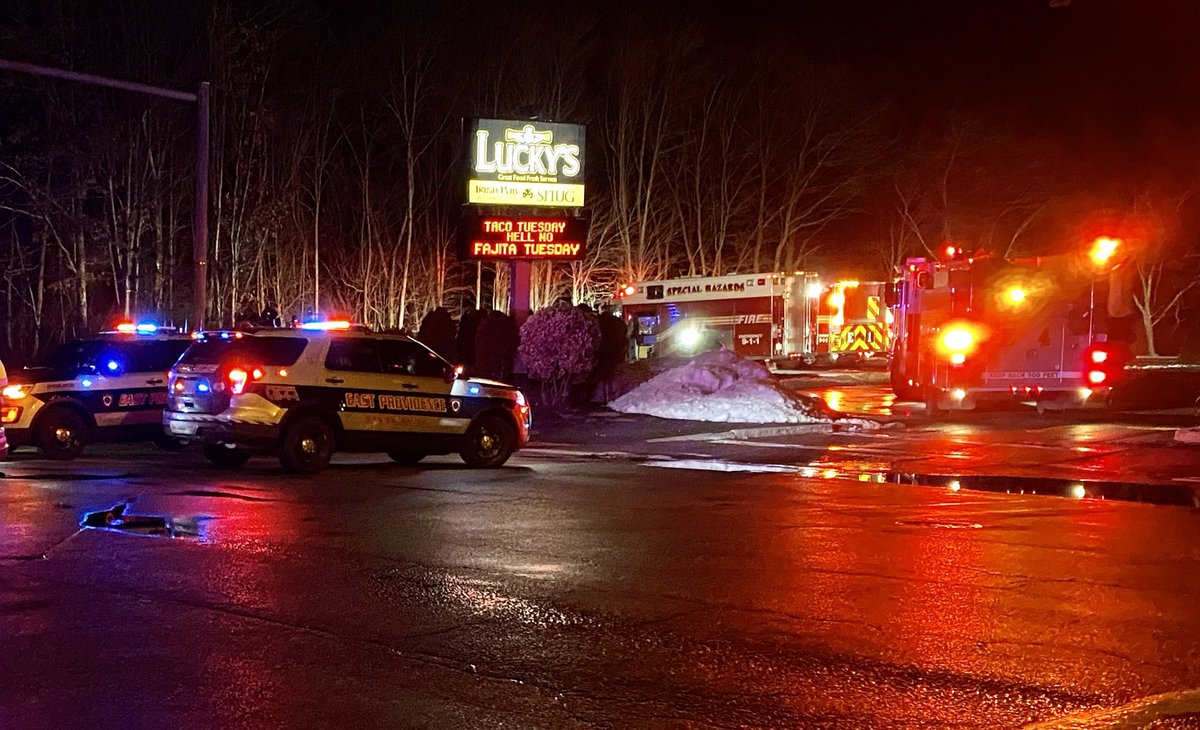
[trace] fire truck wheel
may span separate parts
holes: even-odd
[[[922,393],[920,389],[910,384],[909,379],[899,372],[897,368],[893,367],[890,374],[891,384],[892,389],[897,398],[904,401],[918,401],[922,399]]]
[[[939,391],[933,388],[927,388],[924,392],[923,399],[926,405],[926,411],[929,417],[936,420],[943,420],[947,415],[947,411],[940,405],[939,401],[940,395]]]

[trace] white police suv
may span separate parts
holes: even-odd
[[[377,334],[344,321],[308,323],[299,328],[207,333],[186,351],[172,371],[162,428],[172,439],[201,442],[206,459],[229,469],[243,464],[254,453],[276,454],[286,471],[315,474],[326,466],[334,452],[385,452],[398,463],[415,464],[427,455],[457,453],[471,467],[496,467],[504,464],[513,452],[527,443],[531,412],[524,396],[515,386],[469,377],[420,343],[406,336]]]
[[[9,373],[8,382],[0,392],[0,423],[6,430],[10,447],[33,445],[48,459],[67,460],[78,457],[88,443],[99,441],[153,440],[163,448],[174,449],[182,445],[164,436],[161,429],[162,410],[166,402],[166,383],[169,369],[192,341],[187,336],[149,324],[121,324],[116,330],[67,342],[33,366]]]
[[[8,454],[8,444],[6,438],[6,433],[3,425],[0,425],[0,460],[6,459]],[[0,363],[0,391],[7,387],[8,382],[5,368],[2,361]],[[0,409],[0,422],[3,422],[6,412]]]

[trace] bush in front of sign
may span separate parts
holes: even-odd
[[[600,337],[599,328],[595,316],[570,306],[554,306],[541,310],[528,318],[521,328],[519,352],[531,378],[540,382],[543,404],[557,406],[563,405],[573,383],[582,382],[595,366]]]

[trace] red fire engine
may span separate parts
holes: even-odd
[[[894,312],[893,349],[890,362],[892,387],[899,398],[925,401],[930,410],[970,410],[982,401],[1013,400],[1055,410],[1103,404],[1129,357],[1127,345],[1107,340],[1103,313],[1107,295],[1106,264],[1117,244],[1100,244],[1090,255],[1065,255],[1011,261],[983,256],[967,257],[951,246],[945,261],[910,260],[890,297]]]
[[[877,282],[840,281],[824,285],[816,273],[798,272],[791,274],[768,273],[646,281],[623,287],[618,296],[624,317],[632,324],[637,360],[656,355],[686,355],[721,346],[750,359],[798,360],[808,364],[848,357],[868,357],[889,352],[891,314],[884,301],[889,284]]]

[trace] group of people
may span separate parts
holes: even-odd
[[[415,337],[448,360],[463,364],[472,375],[506,381],[524,381],[525,373],[517,353],[521,333],[515,321],[510,315],[486,306],[482,309],[468,308],[457,323],[445,307],[438,307],[426,313]],[[589,402],[597,387],[613,375],[619,365],[625,362],[627,354],[627,333],[625,323],[607,305],[598,312],[586,304],[578,304],[578,308],[595,319],[600,336],[596,365],[586,379],[572,391],[574,405],[582,406]],[[569,301],[560,300],[554,306],[571,306]]]
[[[519,361],[518,352],[520,333],[516,321],[508,314],[485,305],[482,309],[468,308],[457,322],[446,308],[439,306],[428,312],[421,321],[416,338],[450,362],[463,364],[473,376],[509,381],[524,380],[524,369]],[[628,338],[625,324],[609,305],[598,311],[582,303],[574,306],[595,319],[600,336],[596,365],[586,379],[571,391],[574,405],[585,406],[599,385],[611,377],[627,357]],[[238,327],[277,327],[281,325],[280,309],[271,301],[260,312],[253,298],[246,296],[233,319]],[[560,299],[554,306],[571,306],[570,300]],[[293,326],[300,321],[293,318]]]
[[[515,321],[510,315],[486,306],[482,309],[468,308],[457,324],[447,309],[439,306],[427,313],[420,323],[416,338],[449,361],[464,364],[472,375],[502,380],[511,378],[516,368],[517,349],[519,342],[519,330]]]

